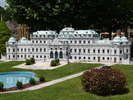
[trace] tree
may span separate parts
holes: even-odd
[[[0,54],[1,54],[5,55],[6,53],[6,41],[8,41],[8,39],[9,39],[11,35],[9,30],[5,23],[4,22],[0,22]]]
[[[70,26],[72,24],[74,28],[85,29],[92,27],[103,28],[113,30],[111,29],[121,28],[129,26],[129,24],[132,24],[133,18],[133,1],[131,0],[28,0],[24,2],[23,0],[6,0],[6,1],[9,5],[10,6],[6,8],[12,13],[12,15],[18,22],[19,23],[26,24],[33,29],[38,30],[48,28],[46,29],[50,29],[55,30],[53,29],[59,30],[64,27],[64,25]]]
[[[0,21],[3,20],[1,21],[6,21],[11,19],[11,14],[6,8],[6,10],[2,7],[0,5]],[[2,18],[2,19],[1,20],[1,18]]]

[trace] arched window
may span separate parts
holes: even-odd
[[[64,52],[60,51],[59,56],[59,58],[63,58],[63,53]]]
[[[53,52],[51,50],[50,54],[50,58],[53,58]]]
[[[55,54],[55,58],[58,58],[58,52],[56,50]]]

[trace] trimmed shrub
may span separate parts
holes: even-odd
[[[30,65],[30,63],[31,63],[29,59],[26,59],[26,65]]]
[[[3,82],[0,82],[0,90],[3,90],[3,86],[4,86]]]
[[[81,79],[82,80],[82,84],[85,90],[88,92],[100,95],[111,95],[120,93],[123,89],[126,84],[126,78],[124,74],[123,76],[123,73],[116,69],[115,69],[109,68],[111,69],[91,69],[87,71],[84,72]]]
[[[51,61],[51,66],[56,66],[56,61],[54,60]]]
[[[58,65],[60,61],[57,57],[55,60]]]
[[[34,58],[30,58],[30,62],[33,63],[35,63],[35,59]]]
[[[22,84],[23,85],[21,81],[17,81],[16,85],[18,89],[22,88]]]
[[[35,84],[35,82],[36,82],[34,78],[30,78],[29,83],[31,84]]]
[[[45,82],[45,80],[44,76],[41,76],[39,80],[41,82]]]

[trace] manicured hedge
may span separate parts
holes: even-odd
[[[124,74],[118,70],[116,69],[110,69],[112,68],[107,69],[102,68],[100,69],[92,69],[84,72],[82,76],[82,84],[85,90],[92,93],[100,95],[109,95],[116,94],[120,92],[121,92],[126,84],[126,78]]]

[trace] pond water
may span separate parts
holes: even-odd
[[[17,81],[21,81],[23,84],[28,83],[29,83],[30,78],[34,78],[37,82],[38,78],[36,77],[34,77],[34,73],[30,72],[8,72],[6,73],[0,73],[0,81],[4,83],[4,87],[6,87],[7,88],[16,86]]]

